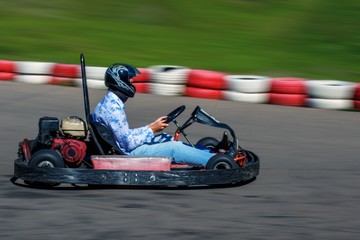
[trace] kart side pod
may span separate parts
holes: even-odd
[[[148,171],[170,171],[172,159],[163,157],[135,157],[124,155],[92,155],[91,159],[94,169],[119,170],[127,170]]]

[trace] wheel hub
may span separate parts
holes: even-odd
[[[38,166],[38,167],[45,168],[55,168],[54,164],[52,162],[48,161],[43,161],[39,163]]]
[[[231,169],[231,166],[227,163],[223,162],[219,162],[221,163],[216,164],[214,168],[215,169]]]

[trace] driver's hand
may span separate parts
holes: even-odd
[[[147,126],[155,133],[159,132],[163,130],[167,127],[168,127],[169,124],[165,122],[167,118],[167,116],[163,116],[159,118],[152,123]]]

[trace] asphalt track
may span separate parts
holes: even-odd
[[[18,142],[26,137],[31,138],[36,136],[38,128],[38,119],[43,116],[54,116],[60,118],[72,115],[84,116],[81,88],[31,85],[12,82],[0,82],[1,115],[0,120],[1,143],[0,180],[0,239],[78,239],[283,239],[360,239],[360,141],[360,112],[339,111],[222,101],[218,101],[181,97],[171,97],[140,94],[128,101],[127,110],[132,127],[141,126],[169,112],[184,103],[188,108],[178,119],[182,123],[197,104],[220,120],[230,124],[236,131],[242,146],[257,153],[261,159],[261,171],[259,177],[249,184],[227,188],[149,189],[132,189],[126,188],[92,189],[83,188],[35,189],[15,185],[9,181],[13,172],[13,161],[16,157]],[[197,124],[187,132],[192,140],[204,136],[218,136],[219,131]],[[91,107],[103,96],[104,90],[89,90]],[[172,133],[171,126],[166,132]]]

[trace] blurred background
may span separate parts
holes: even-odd
[[[334,79],[347,81],[360,82],[359,72],[360,48],[360,2],[356,0],[331,1],[327,0],[186,0],[179,1],[173,0],[135,0],[129,1],[107,0],[100,1],[90,0],[53,0],[49,1],[39,0],[0,0],[0,59],[20,61],[37,61],[79,64],[79,53],[85,53],[88,65],[105,67],[115,62],[125,62],[141,67],[159,64],[169,64],[201,69],[215,70],[235,74],[260,74],[275,77],[301,77],[311,79]]]

